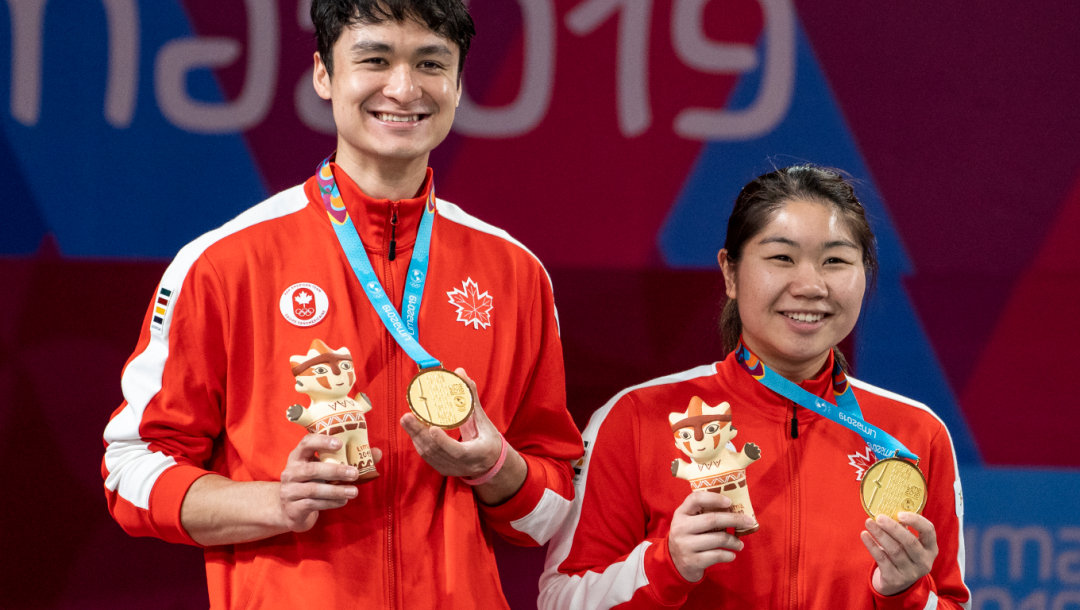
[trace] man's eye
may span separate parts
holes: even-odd
[[[680,432],[680,437],[684,440],[688,440],[692,437],[691,436],[689,432],[683,431],[684,432]]]
[[[719,430],[719,425],[717,424],[710,424],[710,425],[706,427],[705,432],[708,434],[714,434],[718,432]]]
[[[330,372],[328,367],[320,366],[313,369],[314,372],[319,375],[325,375],[329,373]]]
[[[344,371],[350,370],[353,368],[352,363],[345,361],[339,363],[339,368],[342,370],[346,370]]]

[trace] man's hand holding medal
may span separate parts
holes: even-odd
[[[411,412],[402,416],[400,423],[409,434],[417,452],[425,461],[441,474],[448,477],[457,477],[476,488],[477,495],[484,504],[493,505],[501,503],[518,491],[525,480],[527,466],[523,459],[506,441],[479,404],[475,382],[470,379],[462,368],[457,368],[453,374],[441,368],[434,371],[444,378],[428,384],[424,378],[432,373],[423,370],[410,385],[409,397]],[[462,419],[438,418],[438,413],[462,413],[455,400],[461,394],[455,394],[452,387],[455,379],[467,383],[470,408]],[[427,402],[433,402],[438,397],[430,390],[445,386],[444,397],[451,408],[427,410]],[[454,440],[443,429],[460,428],[461,441]]]

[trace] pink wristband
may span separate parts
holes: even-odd
[[[504,464],[509,446],[505,438],[500,435],[502,443],[500,456],[495,464],[484,474],[478,477],[472,478],[460,477],[462,481],[469,485],[474,486],[480,485],[489,481],[494,478]]]

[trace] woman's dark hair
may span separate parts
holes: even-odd
[[[876,281],[878,269],[875,238],[867,220],[864,208],[856,196],[852,186],[838,170],[810,165],[796,165],[772,171],[758,177],[746,185],[739,194],[728,222],[725,244],[728,259],[735,268],[741,259],[746,242],[762,231],[778,211],[790,201],[798,199],[814,201],[831,206],[839,212],[862,252],[862,260],[867,277],[867,293],[871,291]],[[721,314],[720,327],[725,355],[734,351],[739,343],[742,327],[736,299],[728,299]],[[836,358],[846,372],[850,368],[839,349],[835,349]]]
[[[329,75],[333,74],[333,47],[345,28],[358,24],[379,24],[390,20],[401,22],[411,18],[423,23],[434,32],[454,42],[459,47],[458,79],[460,77],[475,29],[473,21],[461,0],[313,0],[310,13],[316,32],[317,49]]]

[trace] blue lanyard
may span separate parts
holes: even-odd
[[[418,342],[417,322],[426,281],[435,208],[434,187],[430,187],[426,205],[420,222],[407,277],[402,306],[403,315],[397,311],[379,282],[354,225],[343,203],[330,164],[329,156],[317,170],[316,177],[324,204],[339,242],[355,274],[379,317],[392,336],[407,354],[423,369],[441,366],[440,361],[431,356]]]
[[[834,360],[832,376],[833,391],[837,404],[833,405],[773,371],[768,367],[740,342],[736,350],[736,358],[739,364],[755,379],[767,388],[804,407],[859,434],[879,459],[898,456],[918,462],[918,457],[912,453],[899,441],[879,428],[864,420],[856,397],[839,363]]]

